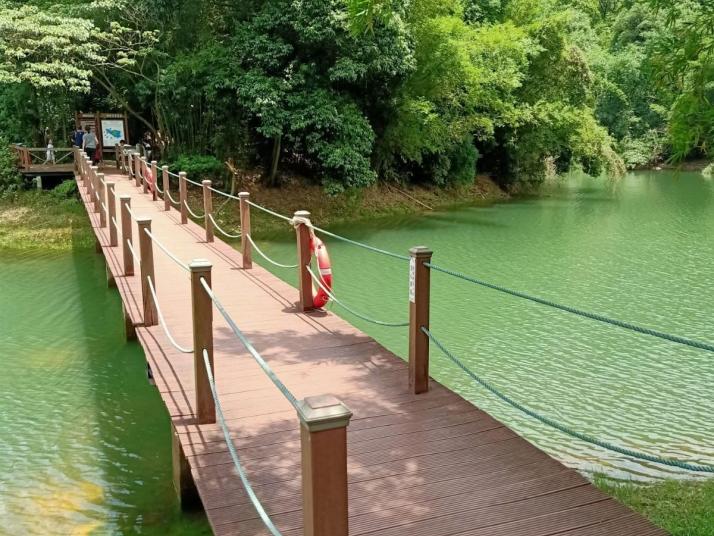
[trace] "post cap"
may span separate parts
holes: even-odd
[[[120,200],[125,200],[130,201],[131,199],[131,195],[129,194],[120,194],[119,197]]]
[[[167,165],[163,165],[162,168],[162,170],[168,170],[169,168],[169,166]]]
[[[157,161],[153,160],[151,162],[152,165],[157,165]]]
[[[427,247],[423,246],[415,246],[408,251],[412,257],[430,257],[433,253],[433,251]]]
[[[193,259],[189,264],[189,269],[193,272],[201,271],[205,271],[211,268],[213,264],[209,260],[205,259]]]
[[[243,191],[245,192],[239,192],[238,197],[241,198],[247,198],[251,195],[249,194],[251,193]]]
[[[144,216],[139,216],[141,217],[137,217],[135,221],[136,221],[137,225],[150,225],[152,221],[150,217]]]
[[[186,172],[182,171],[179,171],[178,175],[181,176],[186,176]]]
[[[202,185],[210,186],[212,183],[212,181],[210,180],[202,180]]]
[[[317,396],[307,397],[303,400],[298,402],[298,414],[302,424],[311,432],[315,432],[324,431],[347,426],[353,414],[339,399],[332,395],[321,395]]]
[[[294,216],[296,217],[305,218],[309,218],[311,214],[309,211],[302,210],[294,212]]]

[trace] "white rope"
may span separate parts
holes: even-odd
[[[168,248],[159,241],[148,229],[144,228],[144,231],[159,248],[171,259],[182,268],[187,271],[191,271],[190,270],[189,266],[181,261],[181,260],[168,250]]]
[[[191,215],[195,218],[197,219],[201,219],[204,218],[204,215],[198,215],[192,211],[185,199],[183,202],[183,203],[186,208]]]
[[[117,229],[118,231],[118,225],[116,219],[112,215],[111,220],[116,230]]]
[[[126,239],[126,242],[129,249],[135,261],[138,265],[141,265],[141,260],[134,249],[132,242],[128,239]]]
[[[240,231],[238,234],[233,234],[229,233],[222,229],[218,223],[217,223],[212,214],[209,214],[209,218],[211,221],[214,227],[220,232],[226,236],[230,238],[239,238],[241,235]]]
[[[246,236],[249,241],[258,254],[262,256],[266,260],[272,264],[279,267],[288,269],[297,268],[298,266],[297,264],[293,265],[287,265],[279,263],[273,260],[266,255],[256,244],[252,238],[250,234],[246,234]]]
[[[151,296],[157,311],[161,327],[162,327],[165,334],[171,344],[178,350],[183,353],[189,354],[193,353],[193,349],[185,348],[178,344],[169,331],[161,310],[151,277],[147,275],[147,280],[149,285]]]
[[[200,183],[198,183],[189,179],[186,177],[183,178],[187,181],[185,182],[187,182],[195,185],[199,187],[203,187],[204,186]]]
[[[260,210],[293,224],[293,218],[288,217],[280,214],[264,207],[253,202],[247,199],[248,204]]]
[[[167,188],[166,193],[168,196],[170,201],[175,205],[180,205],[179,201],[175,200],[171,195],[170,191]]]
[[[127,203],[126,208],[127,211],[134,220],[138,220],[139,219],[133,211]]]

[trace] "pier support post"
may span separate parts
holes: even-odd
[[[311,260],[311,251],[310,246],[311,234],[311,230],[308,224],[310,216],[310,212],[306,211],[297,211],[294,213],[297,242],[298,273],[299,291],[299,309],[303,312],[314,309],[312,289],[312,281],[309,273],[307,269]]]
[[[300,420],[301,442],[304,531],[304,536],[348,536],[347,443],[347,429],[352,413],[343,403],[333,396],[325,395],[306,398],[300,402],[298,413]]]
[[[140,156],[137,152],[134,155],[134,178],[136,187],[141,187],[141,171],[140,167],[141,163]]]
[[[136,339],[136,332],[134,324],[130,316],[127,311],[125,306],[122,301],[122,312],[124,321],[125,335],[127,341]]]
[[[204,218],[206,242],[213,242],[214,238],[213,225],[211,219],[213,209],[212,200],[212,193],[210,189],[212,182],[209,180],[202,180],[203,200]]]
[[[152,189],[152,200],[155,201],[157,200],[158,190],[157,191],[158,177],[158,166],[156,161],[152,161],[151,164]]]
[[[116,247],[118,242],[117,237],[118,230],[115,222],[118,223],[116,220],[116,212],[115,189],[115,182],[106,182],[108,216],[107,217],[109,226],[110,244],[111,247]]]
[[[151,232],[151,218],[138,218],[137,223],[140,252],[140,266],[142,297],[143,311],[143,326],[152,326],[158,324],[157,311],[149,287],[148,278],[151,278],[154,288],[157,289],[157,283],[155,278],[153,258],[153,242],[146,232],[147,230]]]
[[[168,166],[162,166],[162,186],[163,190],[164,210],[169,212],[171,208],[171,203],[169,195],[170,182]]]
[[[147,172],[148,168],[147,164],[146,157],[141,157],[140,162],[141,173],[142,179],[142,190],[144,194],[148,193],[148,189]]]
[[[172,424],[172,454],[173,482],[179,501],[182,510],[196,509],[202,504],[190,470],[190,467],[181,445],[179,436],[174,426]]]
[[[100,227],[104,229],[107,225],[107,210],[104,210],[106,206],[108,210],[106,190],[104,180],[105,174],[99,173],[96,180],[99,199],[98,199],[100,218]]]
[[[251,232],[251,223],[249,199],[250,195],[248,192],[240,192],[239,195],[240,218],[241,232],[241,241],[242,263],[243,269],[252,269],[252,250],[250,242],[248,238]]]
[[[186,205],[187,203],[187,191],[186,172],[179,172],[179,200],[180,206],[181,224],[187,224],[188,220],[188,214]]]
[[[423,264],[431,261],[432,251],[426,247],[420,246],[410,249],[409,296],[409,383],[410,391],[415,394],[427,392],[429,387],[429,338],[422,332],[421,327],[429,328],[430,282],[430,269]]]
[[[195,259],[189,265],[191,276],[192,310],[193,328],[195,395],[195,413],[198,424],[210,424],[216,422],[215,406],[203,357],[203,349],[207,352],[210,365],[215,379],[216,375],[213,358],[213,305],[212,300],[201,283],[202,278],[210,288],[211,286],[211,271],[212,265],[209,260]]]
[[[122,245],[124,276],[130,276],[134,275],[134,259],[129,247],[129,242],[132,241],[132,227],[131,214],[128,212],[131,204],[131,198],[129,194],[124,194],[119,197],[120,205],[122,232]]]

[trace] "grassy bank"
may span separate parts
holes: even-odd
[[[649,519],[654,523],[675,536],[714,536],[714,478],[707,481],[683,481],[671,480],[650,484],[641,484],[615,481],[599,475],[594,482],[600,489]]]
[[[79,247],[91,247],[93,243],[93,235],[85,210],[78,199],[50,192],[28,191],[7,193],[0,197],[0,249],[42,249],[60,251],[73,249]]]
[[[235,191],[250,191],[252,201],[281,214],[291,216],[296,210],[308,210],[314,223],[319,226],[326,226],[357,222],[386,216],[403,215],[441,210],[462,205],[485,204],[499,200],[507,199],[508,195],[486,176],[479,176],[474,184],[442,188],[419,186],[404,187],[381,184],[361,190],[332,196],[326,195],[322,187],[299,179],[288,180],[279,188],[268,188],[255,181],[243,181]],[[239,224],[239,209],[237,201],[231,200],[226,203],[224,198],[214,193],[214,211],[218,211],[220,222],[234,228]],[[285,222],[254,209],[251,214],[254,234],[267,234],[285,228]],[[199,187],[189,185],[190,204],[194,210],[202,211],[202,193]],[[172,191],[177,192],[176,185],[172,185]]]

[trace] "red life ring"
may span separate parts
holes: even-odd
[[[331,264],[327,249],[322,240],[313,234],[310,242],[311,252],[316,258],[318,266],[318,276],[322,284],[330,291],[332,290],[332,277]],[[313,303],[314,307],[319,308],[324,307],[328,302],[330,298],[328,294],[318,285],[317,289],[313,288]]]

